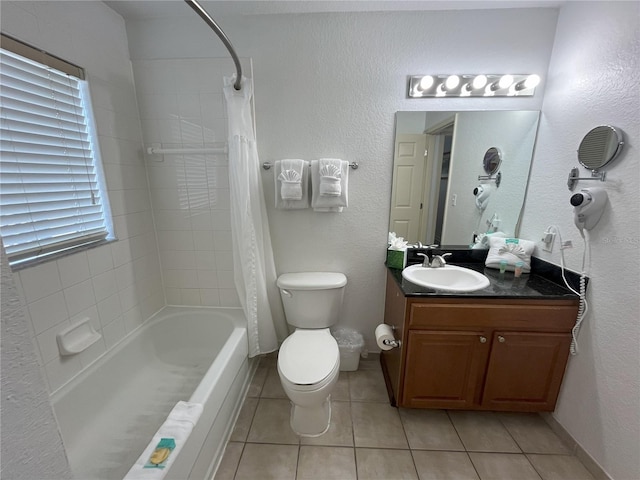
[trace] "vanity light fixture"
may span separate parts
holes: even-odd
[[[541,80],[540,76],[535,74],[440,74],[436,75],[415,75],[409,76],[408,87],[408,98],[443,97],[453,98],[466,97],[477,97],[490,96],[494,97],[515,96],[531,96],[535,95],[535,89]]]

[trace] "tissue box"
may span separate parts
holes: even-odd
[[[387,250],[387,256],[386,265],[391,268],[402,269],[405,267],[406,261],[406,250]]]

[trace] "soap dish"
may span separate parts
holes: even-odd
[[[96,331],[90,323],[89,318],[87,317],[57,333],[56,337],[59,350],[61,356],[75,355],[83,351],[95,343],[101,338],[101,334]]]

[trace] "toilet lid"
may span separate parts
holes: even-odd
[[[281,372],[289,382],[300,385],[311,385],[322,381],[333,371],[339,359],[339,349],[336,341],[327,328],[317,330],[297,330],[284,341],[280,348],[278,358],[278,365]]]

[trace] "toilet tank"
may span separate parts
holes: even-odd
[[[343,273],[327,272],[303,272],[299,273],[288,273],[280,275],[276,281],[280,291],[287,323],[298,328],[327,328],[337,323],[339,319],[339,314],[343,298],[344,288],[347,282],[347,277]]]

